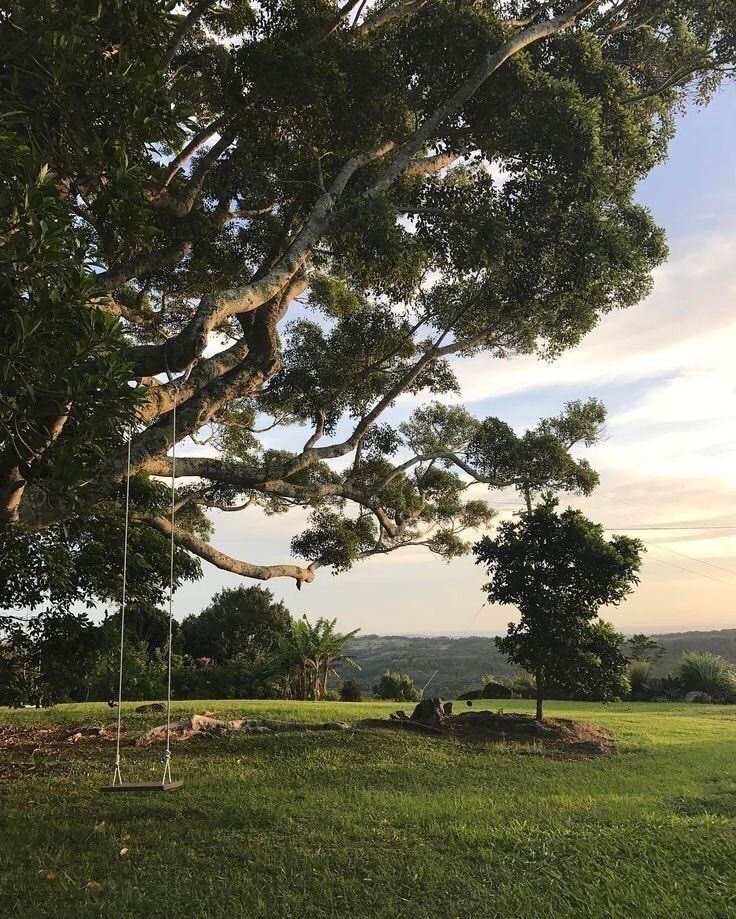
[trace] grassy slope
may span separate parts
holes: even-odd
[[[498,747],[478,748],[415,735],[318,733],[250,736],[192,744],[175,749],[173,771],[187,782],[183,790],[164,796],[102,796],[96,786],[110,777],[109,764],[75,749],[75,758],[0,787],[0,916],[84,916],[373,917],[424,919],[544,917],[723,917],[736,915],[736,784],[733,771],[736,735],[736,707],[552,703],[550,713],[594,720],[615,730],[623,752],[608,759],[562,759]],[[178,709],[309,719],[345,719],[388,712],[390,704],[190,703],[179,703]],[[40,713],[0,711],[0,723],[112,721],[116,715],[101,705],[61,707]],[[156,779],[160,769],[153,751],[125,751],[129,777]],[[139,731],[156,720],[126,713],[126,725]],[[84,890],[91,879],[104,885],[97,896]],[[60,876],[54,885],[43,880],[45,870]]]

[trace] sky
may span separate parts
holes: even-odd
[[[544,416],[558,413],[565,400],[597,396],[610,410],[604,440],[584,454],[601,474],[601,485],[590,498],[565,498],[612,531],[631,533],[648,544],[639,587],[628,601],[601,614],[625,633],[736,628],[736,314],[732,308],[736,298],[736,85],[722,89],[707,108],[691,110],[683,119],[667,160],[643,182],[637,195],[668,233],[669,261],[656,271],[653,293],[640,306],[608,315],[580,346],[551,364],[527,356],[500,362],[482,357],[455,364],[465,406],[479,418],[495,414],[522,431]],[[483,606],[483,572],[469,556],[446,564],[421,547],[367,560],[336,577],[325,569],[298,593],[292,580],[273,580],[267,585],[295,614],[336,618],[341,630],[360,628],[364,634],[499,634],[514,615],[514,608]],[[289,540],[307,521],[301,512],[270,518],[251,511],[235,514],[214,513],[213,545],[234,556],[258,563],[289,562]],[[199,611],[218,590],[243,583],[242,579],[205,565],[202,581],[185,585],[175,596],[176,617]],[[487,496],[503,520],[518,506],[513,495],[495,492]],[[405,399],[388,420],[400,420],[415,406]]]

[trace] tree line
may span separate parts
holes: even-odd
[[[324,698],[338,662],[350,663],[343,647],[357,633],[339,634],[335,620],[320,618],[312,625],[306,618],[294,619],[282,602],[276,601],[269,590],[254,586],[220,591],[206,608],[174,625],[173,642],[172,691],[175,698],[252,698],[283,697],[313,701]],[[117,698],[120,646],[120,612],[106,615],[101,623],[94,624],[87,613],[66,611],[48,612],[25,620],[5,618],[0,633],[0,704],[48,704],[71,701],[109,701]],[[168,615],[159,608],[133,603],[126,610],[123,649],[123,697],[130,700],[152,699],[165,695],[168,630]]]

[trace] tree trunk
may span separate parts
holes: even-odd
[[[544,680],[542,670],[538,669],[535,674],[536,686],[536,720],[540,722],[543,720],[543,709],[544,687]]]

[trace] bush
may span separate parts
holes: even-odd
[[[651,677],[647,685],[647,690],[644,698],[657,701],[676,701],[682,693],[682,687],[678,679],[668,674],[663,677]]]
[[[527,671],[521,667],[508,683],[512,690],[514,695],[524,699],[531,699],[536,697],[536,687],[534,677]]]
[[[167,682],[165,659],[160,656],[150,659],[145,648],[126,644],[124,648],[123,669],[123,699],[130,701],[140,701],[161,698],[165,695]],[[89,673],[89,699],[101,701],[117,698],[119,673],[119,650],[110,649],[99,656]]]
[[[676,674],[684,692],[697,691],[708,693],[715,700],[721,702],[729,702],[736,701],[736,673],[732,665],[724,658],[708,652],[692,652],[683,654],[676,668]]]
[[[483,697],[483,689],[472,689],[464,692],[457,696],[457,700],[474,700],[479,699]]]
[[[509,686],[491,679],[482,688],[482,698],[503,699],[508,699],[513,697],[513,691]]]
[[[347,679],[343,684],[340,690],[340,697],[341,701],[350,702],[358,702],[362,701],[362,688],[358,682],[352,679]]]
[[[652,661],[637,659],[632,659],[629,664],[628,671],[628,676],[631,688],[631,698],[635,701],[640,701],[650,697],[650,681],[652,677]]]
[[[414,684],[412,679],[408,674],[385,671],[378,684],[374,685],[373,692],[378,699],[389,700],[401,702],[418,702],[421,698],[421,694]]]

